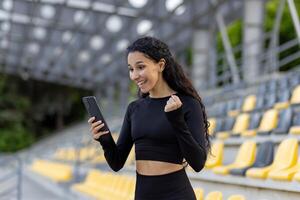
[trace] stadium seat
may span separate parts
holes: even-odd
[[[290,104],[289,101],[291,94],[290,90],[289,89],[285,89],[283,90],[279,90],[277,93],[277,101],[274,106],[274,108],[279,110],[280,109],[284,109],[288,108]]]
[[[219,134],[222,135],[222,134],[227,132],[231,130],[232,130],[235,120],[234,118],[230,117],[226,117],[223,122],[223,124],[222,129],[218,132],[216,132],[216,136],[217,138]]]
[[[245,113],[241,114],[236,118],[236,119],[232,130],[230,131],[219,132],[217,135],[217,138],[222,139],[226,139],[230,136],[239,136],[241,132],[246,131],[249,125],[249,121],[250,117],[249,114]]]
[[[89,196],[99,199],[107,199],[108,196],[110,200],[126,199],[125,200],[133,199],[134,194],[135,184],[134,178],[124,175],[116,175],[110,172],[102,172],[98,170],[90,170],[84,181],[85,182],[74,184],[72,187],[73,190],[77,191]]]
[[[242,132],[241,135],[244,136],[249,136],[247,135],[251,136],[253,135],[252,132],[256,131],[256,130],[258,127],[261,120],[262,114],[263,113],[257,112],[253,113],[251,113],[250,118],[250,122],[248,130]]]
[[[217,141],[213,143],[211,149],[211,154],[209,154],[208,158],[205,164],[205,168],[210,169],[214,167],[219,166],[222,164],[224,149],[224,143],[221,141]]]
[[[216,128],[216,118],[209,118],[208,120],[210,125],[208,129],[209,129],[209,135],[213,135],[214,132]]]
[[[268,174],[268,178],[270,178],[276,180],[287,181],[291,181],[294,175],[298,172],[300,172],[300,156],[298,159],[298,162],[293,166],[287,169],[280,170],[276,171],[273,171]]]
[[[274,91],[270,93],[265,95],[264,98],[264,102],[263,109],[270,109],[275,105],[276,101],[276,95],[275,91]]]
[[[201,188],[195,188],[194,191],[196,196],[196,200],[203,200],[204,198],[204,190]]]
[[[300,85],[297,85],[293,91],[292,94],[292,96],[290,101],[291,105],[295,105],[300,104]]]
[[[205,200],[223,200],[223,196],[222,192],[218,191],[215,191],[208,193],[205,198]]]
[[[255,163],[251,166],[239,169],[232,169],[230,170],[230,174],[235,175],[245,176],[246,172],[249,168],[259,168],[264,167],[269,165],[273,162],[274,152],[274,146],[273,142],[269,141],[267,141],[262,143],[261,143],[258,148],[258,150],[256,156]]]
[[[284,109],[280,110],[279,117],[278,125],[277,126],[272,132],[272,134],[288,134],[290,127],[292,123],[292,121],[293,113],[291,108],[287,108],[289,109]]]
[[[256,96],[254,95],[250,95],[246,97],[243,104],[242,111],[244,112],[248,112],[252,111],[255,107],[256,103]]]
[[[242,134],[244,136],[248,136],[246,137],[252,136],[256,136],[257,134],[261,135],[265,135],[270,134],[273,129],[276,128],[278,121],[278,110],[274,109],[269,109],[271,110],[268,110],[264,113],[261,121],[259,126],[257,130],[244,131]]]
[[[230,103],[234,104],[231,106],[233,107],[229,106],[230,107],[227,112],[228,116],[232,117],[236,117],[239,113],[239,112],[241,109],[243,102],[243,98],[239,98],[235,100],[231,100],[233,101]]]
[[[300,183],[300,171],[298,172],[294,175],[293,180],[299,181]]]
[[[72,178],[72,167],[68,165],[56,162],[48,161],[49,160],[44,160],[38,159],[40,160],[35,160],[30,167],[31,170],[54,181],[55,182],[66,182],[71,180]]]
[[[289,130],[289,133],[293,135],[300,135],[300,112],[296,112],[293,117],[292,124]]]
[[[219,174],[225,175],[228,174],[231,169],[240,168],[244,168],[250,166],[254,163],[256,152],[256,143],[253,141],[245,141],[240,147],[237,155],[234,162],[232,164],[221,166],[215,167],[212,169],[214,173]]]
[[[252,110],[254,111],[258,111],[264,108],[264,104],[265,100],[264,94],[258,94],[256,97],[256,105],[254,109]]]
[[[275,171],[284,170],[289,168],[295,165],[297,161],[298,151],[298,140],[294,138],[288,138],[281,142],[276,152],[274,161],[271,165],[263,168],[250,168],[250,169],[246,171],[246,176],[248,177],[264,179],[267,178],[268,174]]]
[[[246,198],[242,195],[232,195],[226,200],[246,200]]]

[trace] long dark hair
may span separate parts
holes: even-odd
[[[148,57],[154,61],[158,63],[161,59],[165,59],[165,67],[162,74],[164,79],[171,88],[179,93],[191,96],[198,100],[200,102],[201,108],[203,112],[203,120],[205,132],[206,145],[205,149],[207,154],[210,149],[210,142],[208,130],[209,124],[206,113],[204,105],[201,98],[194,87],[189,79],[185,74],[181,66],[176,62],[171,53],[168,46],[163,42],[155,38],[146,36],[148,37],[143,37],[138,39],[131,44],[127,49],[127,57],[130,52],[139,52],[143,53]],[[149,95],[149,93],[142,93],[140,89],[138,89],[138,97],[143,98]]]

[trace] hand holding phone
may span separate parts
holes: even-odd
[[[86,96],[88,97],[83,97],[82,100],[89,115],[91,117],[88,122],[91,124],[91,131],[92,131],[94,135],[94,139],[99,139],[100,136],[104,134],[109,133],[110,131],[104,118],[97,103],[96,98],[97,97],[91,96]],[[91,118],[94,117],[94,119]]]

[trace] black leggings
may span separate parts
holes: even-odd
[[[195,194],[184,168],[183,169],[173,172],[167,174],[151,176],[149,175],[145,175],[139,174],[136,170],[136,177],[135,200],[196,200]]]

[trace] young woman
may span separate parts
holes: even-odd
[[[151,37],[144,37],[137,40],[127,48],[128,52],[127,57],[130,79],[136,83],[139,87],[138,94],[139,98],[128,105],[121,131],[116,144],[108,131],[104,132],[98,131],[105,125],[100,121],[94,122],[94,118],[89,119],[94,140],[99,141],[103,148],[105,157],[110,167],[115,171],[120,170],[123,166],[134,143],[135,144],[136,166],[136,177],[135,200],[196,200],[193,189],[185,171],[184,163],[186,162],[198,173],[204,166],[210,146],[208,131],[208,123],[204,106],[200,97],[185,74],[182,68],[174,59],[167,45],[158,39]]]

